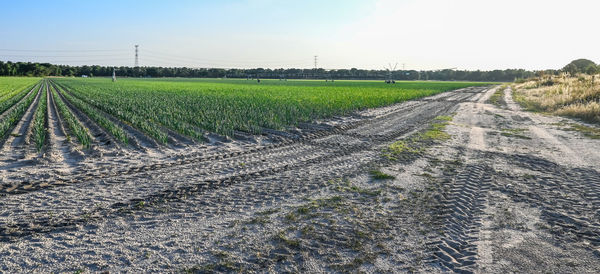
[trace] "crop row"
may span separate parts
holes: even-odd
[[[46,126],[47,104],[47,94],[48,86],[46,82],[42,88],[42,93],[40,97],[38,105],[34,114],[33,123],[33,128],[32,132],[35,145],[38,151],[42,150],[46,137]]]
[[[62,100],[56,90],[53,90],[51,86],[51,91],[54,101],[63,120],[65,121],[72,132],[84,148],[89,148],[91,141],[91,137],[87,129],[80,122],[74,115],[64,102]]]

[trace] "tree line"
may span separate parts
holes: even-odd
[[[507,82],[534,77],[543,74],[558,74],[564,70],[529,71],[521,69],[513,69],[484,71],[452,70],[448,69],[442,70],[419,71],[415,70],[398,70],[391,73],[386,70],[369,70],[356,68],[327,70],[321,68],[317,69],[267,69],[263,68],[247,69],[197,68],[175,67],[122,67],[114,67],[118,77],[173,77],[208,78],[255,78],[278,79],[348,79],[381,80],[387,79],[400,80],[433,80],[456,81],[490,81]],[[53,76],[80,76],[85,75],[89,77],[102,76],[111,76],[113,72],[113,67],[101,66],[80,66],[58,65],[46,63],[16,62],[0,62],[0,76],[34,76],[38,77]],[[575,71],[572,66],[567,66],[568,70]]]

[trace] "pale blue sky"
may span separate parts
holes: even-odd
[[[600,63],[600,42],[597,19],[600,6],[596,0],[545,1],[539,0],[509,0],[501,1],[479,0],[315,0],[293,1],[258,0],[192,1],[94,1],[22,1],[0,0],[0,60],[49,62],[67,64],[134,65],[133,45],[140,44],[140,65],[155,66],[226,67],[308,68],[313,66],[313,55],[318,55],[319,67],[381,69],[390,62],[405,64],[407,69],[438,69],[454,67],[461,69],[489,69],[520,68],[531,69],[560,68],[574,58],[588,58]]]

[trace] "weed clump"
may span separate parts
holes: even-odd
[[[452,119],[452,116],[439,116],[433,119],[435,122],[430,125],[426,130],[415,135],[405,140],[400,140],[393,143],[384,150],[383,156],[391,160],[396,160],[399,158],[413,157],[422,154],[426,146],[433,143],[443,141],[450,139],[450,135],[444,131],[446,127]]]
[[[503,107],[501,106],[506,105],[506,103],[504,100],[504,92],[507,87],[507,86],[504,85],[499,88],[494,93],[488,100],[488,102],[498,107]]]
[[[374,179],[379,180],[391,179],[395,179],[395,177],[391,175],[390,175],[378,170],[371,170],[370,173],[373,177]]]

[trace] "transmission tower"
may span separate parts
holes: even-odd
[[[398,64],[397,62],[393,67],[391,63],[389,63],[387,68],[384,68],[384,70],[387,70],[388,74],[388,76],[386,82],[387,83],[394,83],[396,82],[392,79],[392,75],[394,71],[395,71]]]
[[[139,66],[138,55],[138,49],[139,45],[135,45],[135,65],[133,66],[137,67]]]
[[[317,60],[318,56],[316,54],[314,57],[314,68],[316,71],[317,67]]]

